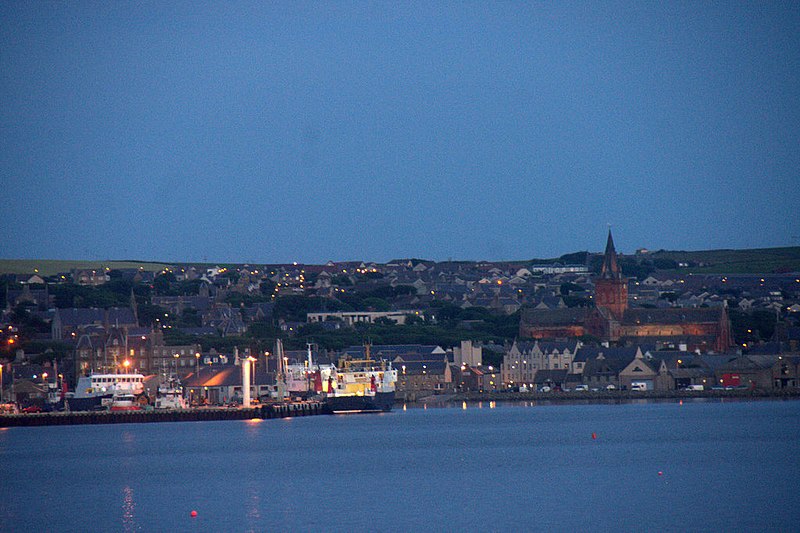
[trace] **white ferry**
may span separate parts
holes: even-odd
[[[109,406],[115,396],[130,395],[138,399],[144,392],[144,375],[136,373],[116,374],[104,374],[94,373],[88,376],[81,376],[78,381],[75,392],[67,394],[64,400],[69,410],[76,411],[91,410],[101,406]]]

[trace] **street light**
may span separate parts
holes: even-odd
[[[177,377],[178,373],[177,374],[178,360],[180,356],[180,355],[176,353],[174,353],[173,356],[175,360],[175,377]]]
[[[202,355],[198,352],[195,353],[196,363],[196,374],[199,375],[199,363],[200,355]]]

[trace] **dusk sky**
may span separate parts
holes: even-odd
[[[546,258],[581,250],[602,251],[609,223],[619,250],[745,248],[800,245],[800,8],[795,2],[591,2],[512,3],[490,2],[0,2],[0,178],[2,185],[0,258],[121,259],[260,263],[353,260],[385,261],[403,257],[479,260]]]

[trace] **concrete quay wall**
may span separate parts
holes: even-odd
[[[122,412],[101,411],[93,412],[62,412],[4,415],[0,416],[0,427],[47,426],[56,425],[105,424],[134,423],[174,422],[264,419],[283,418],[327,414],[321,402],[304,402],[300,403],[270,404],[252,408],[207,408],[171,410],[126,411]]]

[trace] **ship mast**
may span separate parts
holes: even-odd
[[[275,351],[278,363],[277,368],[277,377],[276,384],[278,400],[283,402],[286,390],[286,378],[285,374],[286,370],[285,366],[283,345],[281,339],[276,339],[276,349]]]

